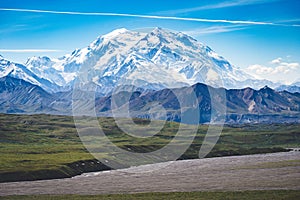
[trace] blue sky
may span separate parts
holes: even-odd
[[[40,1],[20,0],[0,0],[0,54],[10,60],[22,63],[29,57],[46,55],[55,58],[71,52],[76,48],[81,48],[86,46],[98,36],[109,32],[117,28],[137,29],[147,27],[161,27],[184,32],[192,36],[201,42],[209,46],[219,54],[223,56],[233,64],[260,78],[264,78],[275,81],[292,82],[300,77],[300,1],[296,0],[240,0],[218,1],[207,0],[183,1],[164,1],[160,0],[144,1],[103,1],[87,0],[83,1],[65,0],[60,1],[46,0]]]

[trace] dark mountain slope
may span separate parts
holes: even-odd
[[[231,123],[281,122],[300,122],[300,93],[290,93],[286,91],[278,92],[267,87],[257,90],[249,88],[229,90],[221,88],[215,88],[199,83],[190,87],[186,87],[171,89],[165,89],[157,91],[141,91],[127,92],[129,87],[126,86],[124,91],[120,91],[112,96],[103,97],[96,94],[95,104],[86,106],[93,112],[94,106],[98,116],[112,116],[112,109],[121,117],[131,117],[161,119],[166,119],[172,121],[182,121],[187,115],[191,117],[184,123],[205,123],[210,122],[213,113],[214,119],[219,119],[226,114],[226,122]],[[94,98],[92,93],[73,91],[50,94],[45,91],[40,87],[19,79],[8,77],[4,77],[0,79],[0,112],[5,113],[46,113],[53,114],[72,115],[72,98],[82,101],[89,103],[89,97]],[[195,121],[199,115],[199,121]],[[112,98],[114,103],[112,108]],[[129,108],[129,116],[127,111]],[[123,110],[128,106],[128,109]]]

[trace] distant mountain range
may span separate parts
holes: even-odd
[[[296,82],[291,85],[281,85],[275,88],[275,90],[280,91],[288,91],[294,93],[298,92],[299,94],[300,92],[300,86],[296,85],[299,83]]]
[[[186,110],[181,110],[178,99],[183,98],[187,99],[192,91],[196,96],[199,107],[200,114],[199,123],[210,123],[212,112],[219,112],[211,107],[211,98],[217,99],[217,103],[223,104],[226,100],[226,123],[256,123],[260,122],[264,123],[279,122],[300,122],[300,93],[290,93],[286,91],[278,92],[268,87],[265,87],[259,90],[255,90],[250,88],[226,90],[212,87],[199,83],[188,87],[142,92],[137,91],[132,94],[129,103],[129,110],[132,118],[133,117],[161,119],[165,119],[158,110],[153,111],[151,105],[156,104],[162,105],[166,111],[167,120],[177,121],[180,122],[182,115],[185,115]],[[53,93],[49,93],[45,91],[40,87],[19,79],[8,77],[0,78],[0,112],[5,113],[24,113],[28,114],[39,113],[57,114],[72,115],[72,96],[75,91]],[[111,103],[112,95],[100,96],[96,97],[94,107],[91,108],[91,114],[94,108],[98,116],[112,116],[112,110]],[[220,90],[225,91],[226,99],[219,98]],[[88,92],[81,91],[81,98],[88,98]],[[124,92],[113,94],[123,98]],[[193,106],[187,109],[194,109]],[[177,96],[173,95],[175,91]]]
[[[111,97],[113,90],[120,86],[129,85],[138,88],[129,104],[132,117],[136,117],[162,119],[162,114],[158,111],[152,112],[149,106],[158,101],[166,110],[168,120],[180,121],[185,111],[180,110],[179,102],[169,88],[173,88],[183,97],[187,95],[191,89],[195,92],[200,111],[200,123],[210,122],[211,114],[217,112],[211,105],[211,98],[216,98],[221,105],[226,98],[227,102],[226,122],[231,123],[260,122],[290,122],[299,121],[300,102],[299,91],[300,84],[296,83],[290,86],[282,85],[265,80],[257,80],[233,65],[228,61],[208,47],[189,36],[179,32],[174,32],[158,28],[148,32],[137,32],[124,29],[118,29],[99,37],[86,48],[78,49],[58,59],[51,59],[47,57],[30,57],[24,65],[8,61],[0,55],[0,113],[43,113],[72,115],[72,99],[86,98],[92,92],[96,91],[95,95],[96,99],[92,109],[96,108],[97,116],[112,116]],[[210,91],[215,91],[217,95],[220,89],[226,87],[224,100],[218,96],[210,96]],[[115,95],[124,95],[124,93],[118,93]]]

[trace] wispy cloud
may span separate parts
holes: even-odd
[[[31,31],[45,28],[46,27],[48,26],[45,24],[40,25],[30,26],[27,24],[15,24],[17,25],[13,25],[9,26],[7,25],[1,29],[0,30],[0,35],[1,33],[5,33],[7,34],[12,32],[23,31],[31,30]]]
[[[158,12],[161,14],[172,14],[172,15],[176,14],[187,13],[204,10],[219,9],[224,8],[241,6],[250,5],[261,4],[268,3],[276,1],[280,1],[278,0],[235,0],[231,1],[227,1],[214,4],[210,4],[196,7],[180,9],[165,11]]]
[[[298,27],[300,27],[300,19],[298,18],[296,19],[289,19],[277,21],[274,23],[283,24],[288,24],[292,23],[291,26]]]
[[[238,24],[260,25],[266,25],[287,26],[295,26],[293,25],[288,24],[290,25],[277,24],[270,22],[252,21],[238,20],[216,19],[195,18],[181,17],[167,16],[149,15],[131,14],[121,13],[117,13],[95,12],[76,12],[64,11],[42,10],[24,9],[6,8],[0,8],[0,11],[4,11],[25,12],[39,13],[60,14],[74,15],[101,16],[108,16],[129,17],[142,18],[157,19],[170,20],[191,21],[199,22],[216,23]]]
[[[195,36],[199,35],[212,34],[223,33],[227,32],[231,32],[245,29],[246,27],[247,26],[235,25],[231,25],[223,26],[219,25],[217,26],[213,26],[202,28],[198,28],[193,30],[183,31],[185,33],[189,35]]]
[[[0,49],[0,52],[18,53],[29,53],[44,52],[59,52],[63,50],[49,49]]]

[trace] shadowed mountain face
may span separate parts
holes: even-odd
[[[215,113],[217,117],[223,115],[220,111],[220,105],[226,105],[226,123],[245,123],[268,122],[300,122],[300,93],[278,92],[267,87],[257,90],[249,88],[229,90],[211,87],[204,84],[196,84],[190,87],[186,87],[171,89],[165,89],[157,91],[145,91],[139,90],[132,92],[121,91],[115,94],[108,96],[95,97],[88,92],[78,91],[61,92],[52,94],[48,93],[38,86],[32,84],[22,80],[9,77],[0,78],[0,112],[5,113],[43,113],[72,115],[72,99],[87,100],[91,99],[93,104],[89,109],[95,109],[98,116],[112,116],[112,113],[117,114],[121,113],[120,108],[128,108],[130,117],[161,119],[165,119],[180,122],[183,116],[189,114],[197,114],[196,111],[200,113],[199,122],[204,123],[210,122],[211,118],[211,112]],[[194,121],[185,123],[199,123]],[[226,99],[221,96],[223,92]],[[213,99],[214,106],[211,105]]]
[[[300,103],[299,99],[300,95],[298,92],[293,94],[285,91],[281,92],[278,92],[268,87],[265,87],[259,90],[254,90],[250,88],[240,89],[242,90],[229,90],[227,93],[227,104],[229,112],[235,112],[239,110],[242,113],[246,112],[253,113],[272,113],[288,111],[294,111],[298,112]]]
[[[0,98],[1,112],[9,113],[40,112],[48,112],[52,110],[48,105],[55,99],[51,95],[38,86],[34,85],[23,80],[17,79],[10,77],[0,78]]]
[[[132,94],[129,104],[130,111],[133,117],[151,118],[151,116],[160,119],[164,119],[165,116],[160,116],[160,111],[151,112],[152,108],[148,105],[158,104],[162,105],[167,111],[167,119],[173,121],[180,121],[182,113],[184,115],[185,109],[181,110],[179,102],[190,98],[191,88],[196,96],[200,114],[200,122],[205,123],[210,122],[212,112],[217,113],[216,116],[221,116],[220,110],[220,106],[226,105],[226,121],[234,123],[269,122],[284,122],[299,121],[300,111],[300,93],[277,92],[267,87],[265,87],[259,90],[255,90],[250,88],[230,90],[220,89],[211,87],[204,84],[195,84],[194,86],[188,87],[172,89],[166,89],[158,91],[149,92],[145,94],[137,92]],[[96,101],[96,110],[99,111],[100,115],[106,113],[111,110],[111,95],[110,97],[98,98]],[[220,95],[223,91],[225,93],[226,99],[222,99]],[[120,98],[121,100],[125,93],[120,93]],[[210,101],[214,97],[214,102]],[[216,104],[212,107],[212,103]]]
[[[24,113],[28,114],[33,113],[44,113],[63,114],[67,113],[63,109],[64,106],[59,106],[60,100],[56,94],[50,94],[44,90],[40,87],[32,84],[23,80],[14,78],[8,76],[6,77],[0,78],[0,112],[5,113]],[[65,99],[61,103],[65,104]]]

